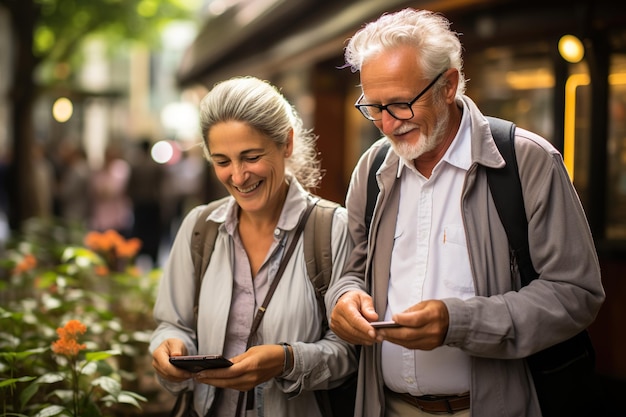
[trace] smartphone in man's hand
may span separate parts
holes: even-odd
[[[389,328],[402,327],[397,323],[396,322],[389,320],[391,321],[380,321],[370,322],[370,325],[375,328]]]

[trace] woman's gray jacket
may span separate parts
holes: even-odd
[[[264,399],[258,402],[265,416],[277,416],[320,417],[315,390],[332,388],[339,385],[355,370],[356,358],[353,346],[341,340],[323,326],[323,317],[316,298],[316,291],[307,273],[303,234],[299,239],[295,250],[288,262],[281,280],[266,311],[256,335],[265,344],[288,343],[292,345],[294,356],[293,370],[287,375],[274,378],[261,385]],[[229,197],[224,204],[214,210],[207,219],[219,224],[214,250],[200,287],[197,323],[194,314],[194,302],[196,282],[190,246],[195,223],[202,214],[204,206],[195,207],[185,217],[175,238],[169,258],[164,268],[154,309],[154,317],[158,325],[151,338],[150,351],[154,350],[168,338],[177,338],[185,343],[188,355],[223,353],[234,284],[234,248],[233,237],[227,230],[225,222],[238,209],[234,197]],[[294,235],[299,221],[311,197],[293,177],[276,231],[281,230],[276,239],[286,233],[289,241]],[[331,236],[332,266],[332,281],[338,279],[349,255],[352,244],[347,228],[347,217],[344,207],[334,211]],[[214,387],[189,380],[177,383],[159,378],[160,383],[173,394],[186,389],[194,389],[194,405],[199,415],[204,416],[213,403],[216,391]],[[275,261],[274,272],[278,267],[280,258]]]
[[[443,344],[460,348],[471,357],[471,415],[482,417],[537,417],[541,414],[534,388],[524,357],[577,334],[593,322],[604,299],[604,293],[594,244],[583,209],[559,153],[550,143],[537,135],[520,128],[516,128],[515,145],[529,228],[529,243],[532,262],[540,278],[520,290],[519,274],[511,272],[507,238],[488,188],[485,167],[503,167],[505,163],[496,146],[487,121],[470,99],[464,96],[458,101],[471,118],[471,166],[466,175],[461,204],[464,225],[476,295],[466,300],[452,298],[444,300],[449,312],[449,329]],[[362,155],[353,173],[346,201],[350,231],[356,245],[342,277],[327,293],[326,302],[330,312],[342,294],[351,289],[360,289],[372,294],[379,318],[385,315],[389,274],[400,188],[396,180],[399,158],[391,149],[377,173],[377,180],[380,190],[369,233],[376,237],[368,247],[364,217],[368,172],[377,150],[386,139],[381,139]],[[356,416],[379,417],[385,415],[379,343],[361,350]]]

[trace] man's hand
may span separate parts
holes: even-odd
[[[369,322],[378,320],[378,315],[374,310],[372,297],[365,292],[358,290],[353,290],[345,293],[340,297],[331,314],[330,327],[336,335],[350,343],[358,345],[371,345],[375,343],[377,334]]]
[[[378,338],[397,344],[409,349],[431,350],[442,345],[447,333],[449,324],[449,317],[447,307],[442,301],[436,300],[429,300],[418,303],[401,313],[393,315],[392,319],[402,327],[381,329],[377,331]]]
[[[181,382],[191,378],[193,374],[185,370],[176,367],[169,362],[169,356],[179,356],[188,354],[185,344],[179,339],[171,338],[164,341],[153,353],[152,365],[161,378],[174,382]]]

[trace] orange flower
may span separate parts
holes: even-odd
[[[107,230],[103,233],[103,237],[107,246],[107,249],[113,249],[119,245],[124,242],[124,239],[117,231],[110,229],[108,230]]]
[[[97,251],[102,250],[102,247],[104,243],[102,238],[102,234],[101,234],[97,232],[89,232],[85,237],[84,242],[86,246],[93,250]]]
[[[93,250],[101,252],[108,252],[113,250],[118,257],[130,258],[136,255],[141,247],[142,243],[139,239],[133,238],[126,240],[116,230],[109,229],[102,233],[96,232],[89,232],[85,237],[84,242],[86,246]]]
[[[99,235],[97,232],[91,232],[87,233],[84,238],[84,243],[87,247],[92,248],[95,246]]]
[[[121,258],[131,258],[135,256],[141,247],[142,243],[140,239],[136,238],[132,238],[125,241],[123,239],[117,243],[116,248],[115,246],[116,255]]]
[[[67,356],[77,356],[80,351],[86,349],[86,344],[79,344],[77,340],[79,335],[86,333],[86,326],[78,320],[71,320],[66,323],[64,327],[57,328],[56,332],[60,338],[52,344],[52,349],[54,353]]]
[[[109,229],[102,233],[96,232],[89,232],[85,237],[84,241],[85,245],[92,249],[96,251],[107,252],[113,249],[122,242],[124,241],[123,237],[115,230]]]
[[[14,274],[18,274],[26,272],[36,267],[37,265],[37,260],[34,255],[30,254],[26,254],[20,262],[14,267],[13,272]]]

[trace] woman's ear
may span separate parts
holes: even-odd
[[[288,159],[291,155],[293,151],[293,143],[294,133],[293,129],[291,129],[288,134],[288,138],[286,143],[285,144],[284,157]]]

